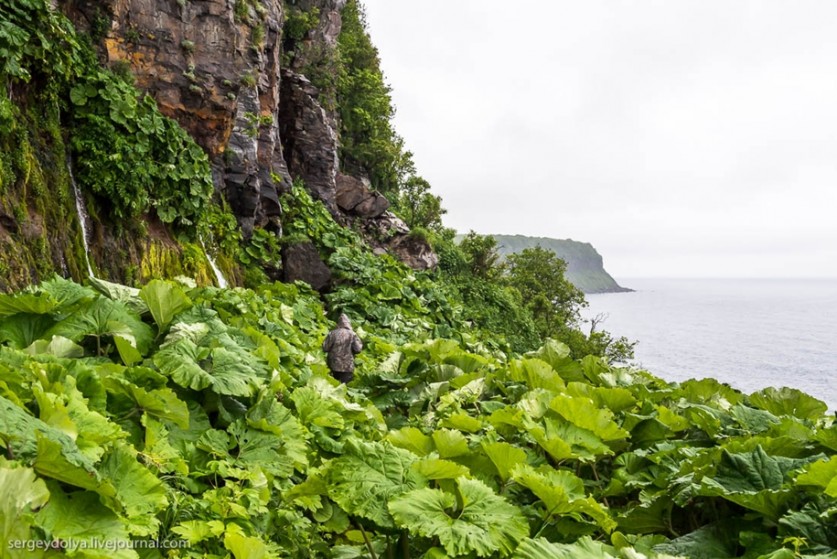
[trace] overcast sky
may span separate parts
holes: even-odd
[[[837,1],[629,0],[364,0],[370,26],[397,107],[396,126],[414,155],[420,172],[443,198],[447,225],[458,230],[567,238],[591,242],[605,258],[606,268],[617,277],[837,277]]]

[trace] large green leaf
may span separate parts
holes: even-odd
[[[614,422],[612,412],[607,409],[597,407],[593,401],[588,398],[563,395],[558,395],[550,403],[550,408],[572,423],[593,433],[603,441],[611,441],[625,438],[630,434]]]
[[[586,537],[573,544],[562,544],[554,543],[542,538],[532,539],[527,539],[522,542],[513,555],[513,559],[615,559],[619,557],[615,549]]]
[[[509,366],[509,377],[513,380],[525,383],[528,388],[533,389],[540,388],[557,392],[562,391],[566,386],[563,380],[548,363],[539,359],[530,358],[521,360],[513,361]]]
[[[25,542],[30,540],[30,532],[33,521],[33,513],[47,502],[49,495],[47,488],[43,481],[37,478],[31,469],[19,467],[10,467],[0,459],[0,541],[5,542],[0,549],[0,557],[11,559],[21,559],[35,557],[39,555],[24,549],[18,550],[7,547],[10,542]]]
[[[452,480],[461,477],[470,477],[470,472],[467,467],[448,460],[433,458],[424,458],[414,463],[412,467],[423,477],[429,480]]]
[[[719,525],[708,525],[663,544],[655,545],[654,550],[658,552],[674,555],[681,555],[690,559],[729,559],[737,556],[736,550],[737,546],[737,534],[736,527],[728,522],[726,527]]]
[[[465,455],[469,453],[468,440],[461,432],[449,429],[440,429],[432,433],[431,437],[433,440],[436,450],[441,458],[452,458]]]
[[[115,301],[99,296],[88,304],[80,308],[64,320],[60,321],[47,332],[46,337],[50,338],[57,335],[78,342],[89,336],[101,339],[106,336],[119,336],[128,341],[143,355],[147,354],[153,340],[152,328],[146,324],[123,303]]]
[[[139,293],[139,297],[146,303],[161,332],[169,326],[176,315],[190,307],[193,303],[177,283],[155,279],[145,285]]]
[[[749,400],[752,405],[778,416],[783,415],[790,415],[802,419],[815,420],[826,413],[828,406],[823,402],[796,389],[790,388],[777,388],[769,387],[750,395]]]
[[[424,484],[424,479],[411,467],[417,460],[416,456],[409,452],[395,447],[389,443],[368,443],[352,440],[346,444],[346,454],[331,463],[329,469],[329,497],[341,507],[345,512],[371,520],[381,527],[391,528],[395,526],[391,515],[387,508],[387,502],[394,497]]]
[[[49,315],[44,315],[22,313],[4,318],[0,318],[0,342],[6,342],[12,347],[19,349],[30,347],[37,341],[55,324],[55,320]]]
[[[60,304],[51,294],[42,292],[36,292],[34,293],[26,293],[10,294],[0,293],[0,319],[20,313],[36,315],[41,315],[53,312]]]
[[[152,536],[159,531],[159,521],[155,518],[156,514],[165,508],[168,503],[165,487],[155,475],[137,461],[136,452],[123,443],[114,446],[104,458],[98,469],[102,478],[114,486],[116,493],[111,508],[124,511],[125,516],[130,520],[129,529],[132,534],[138,536]]]
[[[140,290],[136,288],[126,286],[106,281],[99,278],[90,277],[88,280],[95,289],[110,299],[124,304],[132,311],[140,315],[146,313],[149,309],[146,303],[140,297]]]
[[[798,476],[796,481],[798,485],[807,486],[814,486],[824,490],[825,493],[831,497],[837,498],[837,457],[830,457],[832,458],[819,460],[808,467],[805,472]]]
[[[410,451],[419,456],[425,456],[434,450],[435,446],[432,438],[414,427],[405,427],[395,431],[390,431],[387,435],[387,440],[396,446]]]
[[[222,347],[210,348],[199,346],[189,339],[179,339],[173,342],[166,343],[154,357],[154,362],[161,371],[172,378],[178,385],[195,390],[209,389],[218,394],[232,396],[251,396],[262,373],[252,366],[252,359],[242,359],[240,354]]]
[[[593,461],[601,456],[612,454],[612,450],[599,438],[592,432],[565,421],[548,417],[544,422],[529,427],[528,432],[541,448],[556,460],[560,461],[568,459],[580,459],[586,461]]]
[[[496,468],[503,482],[507,482],[511,478],[513,469],[520,464],[525,464],[527,457],[525,451],[508,443],[502,442],[485,442],[481,444],[484,451]]]
[[[260,538],[245,535],[242,529],[237,524],[230,524],[225,532],[224,539],[224,545],[226,549],[230,551],[235,559],[268,559],[268,551],[264,541]]]
[[[281,444],[281,453],[292,466],[286,475],[290,476],[293,472],[293,468],[304,471],[308,464],[307,447],[304,427],[289,409],[280,404],[270,392],[265,391],[260,396],[257,402],[247,413],[247,424],[251,427],[274,435]]]
[[[125,527],[114,512],[101,504],[97,494],[86,491],[79,491],[67,494],[63,491],[57,483],[50,482],[48,486],[50,498],[47,504],[37,515],[37,522],[46,532],[49,537],[70,542],[79,547],[85,546],[83,557],[101,559],[137,559],[138,555],[129,546],[129,534]]]
[[[119,376],[113,375],[103,379],[109,393],[123,396],[132,402],[135,410],[141,410],[155,418],[172,422],[183,428],[189,427],[189,411],[186,403],[178,398],[174,391],[169,388],[164,388],[148,390],[138,386]]]
[[[91,460],[81,452],[72,438],[65,433],[30,415],[25,411],[0,395],[0,444],[7,448],[9,454],[19,459],[34,460],[34,468],[40,473],[83,487],[95,487],[97,483],[97,476]]]
[[[436,489],[416,489],[393,499],[389,502],[389,509],[398,525],[411,533],[430,538],[437,538],[449,555],[454,556],[474,553],[481,558],[496,554],[507,556],[515,549],[517,542],[529,535],[529,527],[521,511],[496,494],[482,482],[461,477],[456,480],[457,495]]]
[[[784,503],[790,499],[792,492],[784,483],[786,475],[792,470],[801,466],[809,461],[768,455],[759,445],[755,450],[749,453],[731,453],[724,450],[714,476],[703,478],[701,494],[722,497],[745,507],[759,512],[772,519],[777,518]]]
[[[537,470],[527,465],[520,465],[513,470],[512,479],[517,483],[527,488],[543,502],[546,510],[546,519],[562,516],[570,516],[578,520],[583,520],[581,514],[593,520],[605,531],[610,532],[616,527],[616,523],[610,516],[606,510],[593,499],[585,494],[583,481],[574,474],[563,470],[558,470],[545,466]]]

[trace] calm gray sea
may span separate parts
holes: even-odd
[[[619,284],[637,290],[632,293],[587,295],[590,306],[583,314],[588,318],[604,312],[609,316],[601,327],[616,335],[640,341],[636,349],[636,363],[662,378],[678,381],[693,378],[713,377],[748,393],[770,386],[791,386],[802,390],[826,402],[832,410],[837,409],[837,279],[817,280],[780,279],[624,279]]]

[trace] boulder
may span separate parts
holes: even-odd
[[[439,259],[426,239],[418,235],[409,234],[396,236],[388,243],[389,251],[402,262],[409,267],[415,270],[427,270],[435,268],[439,264]]]
[[[389,201],[381,194],[370,189],[368,185],[362,180],[348,175],[338,174],[336,180],[336,201],[339,208],[350,215],[366,218],[375,218],[384,214],[390,207]]]
[[[331,271],[322,260],[316,247],[311,241],[287,245],[282,251],[283,273],[283,281],[290,283],[296,281],[303,281],[318,291],[324,291],[330,286],[332,277]]]

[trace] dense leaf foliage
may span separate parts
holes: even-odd
[[[10,93],[28,84],[34,91],[46,89],[45,102],[64,113],[65,123],[71,127],[69,142],[75,164],[75,174],[82,188],[90,190],[108,202],[103,205],[117,224],[153,210],[162,222],[191,227],[207,215],[213,188],[208,157],[176,122],[163,116],[150,96],[143,95],[112,71],[101,68],[95,54],[85,38],[77,34],[68,19],[45,0],[26,0],[19,2],[5,3],[0,10],[0,101],[0,139],[15,132],[21,118],[20,111]]]
[[[99,281],[87,288],[58,278],[21,293],[0,296],[0,510],[5,542],[33,539],[140,541],[159,538],[185,547],[149,556],[320,557],[408,556],[445,557],[827,557],[837,551],[837,467],[837,427],[821,402],[794,389],[764,390],[748,396],[710,379],[670,384],[641,371],[613,367],[598,358],[572,359],[566,346],[554,341],[525,356],[501,352],[472,337],[435,340],[431,314],[410,311],[403,277],[350,278],[357,288],[382,291],[382,284],[398,284],[401,334],[368,306],[352,306],[359,331],[368,343],[351,388],[330,379],[318,346],[330,326],[317,294],[302,286],[275,284],[261,290],[198,288],[158,280],[137,291]],[[28,551],[7,546],[3,557],[33,557]],[[117,557],[138,557],[134,549],[121,549]]]

